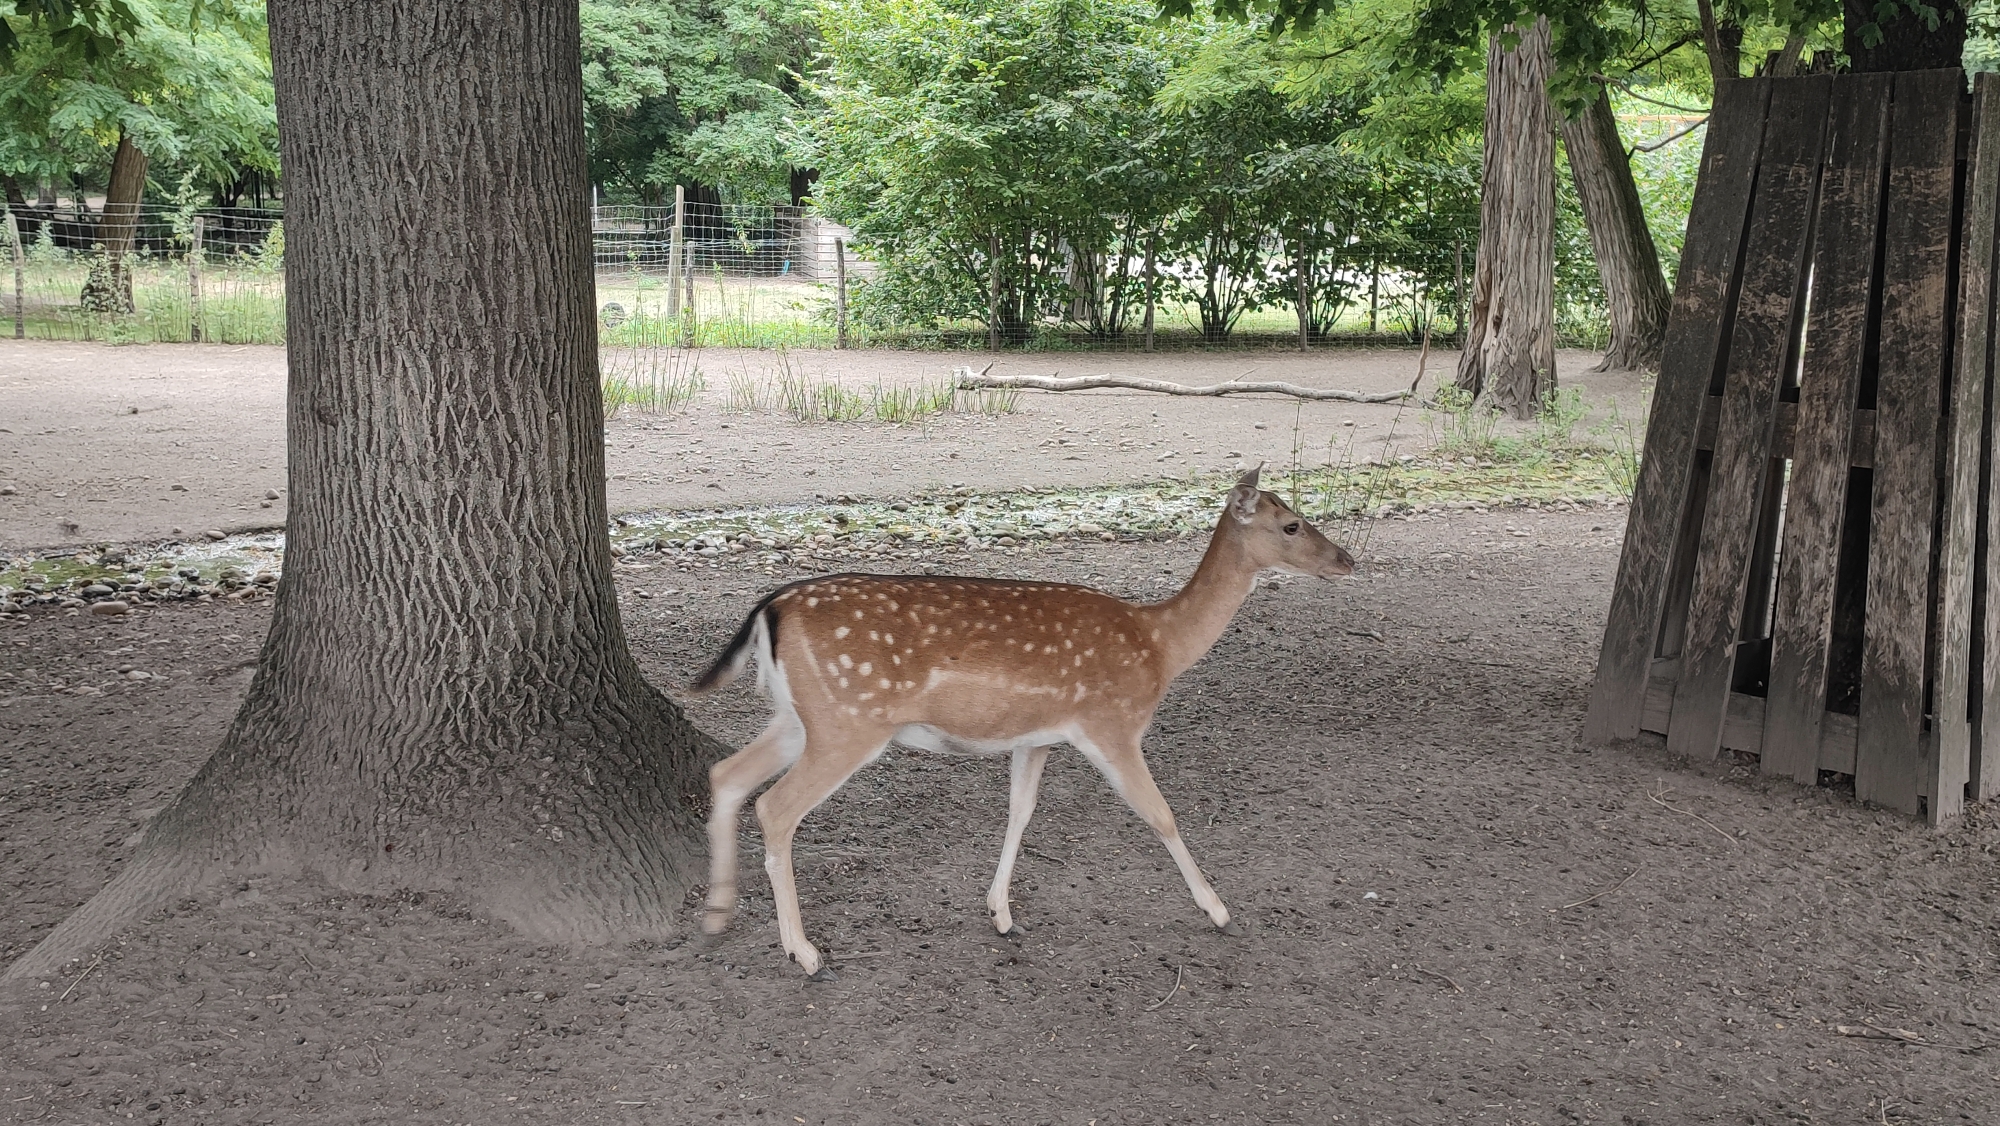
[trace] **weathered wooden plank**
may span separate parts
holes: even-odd
[[[1990,348],[1993,307],[1992,279],[1996,263],[1995,214],[2000,208],[2000,100],[1992,75],[1980,75],[1973,110],[1969,171],[1962,212],[1959,259],[1958,330],[1951,384],[1939,581],[1937,679],[1935,691],[1936,753],[1929,778],[1923,780],[1931,822],[1941,824],[1961,816],[1977,730],[1973,684],[1974,577],[1982,511],[1982,460],[1990,435],[1987,405],[1992,369]]]
[[[2000,494],[2000,451],[1990,448],[1995,439],[1990,418],[1985,488],[1981,506],[1983,529],[1983,620],[1980,624],[1983,660],[1978,671],[1982,722],[1973,736],[1974,742],[1968,766],[1968,783],[1972,799],[1984,802],[2000,796],[2000,526],[1989,509]],[[1976,97],[1979,128],[1975,145],[1974,181],[1967,215],[1974,213],[1987,170],[2000,168],[2000,160],[1990,159],[1993,152],[1984,142],[2000,115],[2000,76],[1979,75]],[[1990,310],[1985,355],[1990,380],[1993,367],[2000,362],[2000,333],[1993,332]],[[1988,416],[1998,407],[1989,396]],[[1989,301],[1994,296],[1989,277]]]
[[[1724,727],[1723,744],[1726,748],[1761,753],[1759,747],[1766,738],[1768,701],[1742,693],[1732,693]],[[1856,717],[1829,711],[1820,721],[1821,743],[1817,750],[1818,769],[1851,775],[1854,771],[1857,726]],[[1648,684],[1642,722],[1642,730],[1664,735],[1668,725],[1678,667],[1678,660],[1657,660]]]
[[[1716,97],[1705,142],[1701,171],[1679,271],[1641,470],[1634,494],[1584,732],[1594,744],[1635,737],[1639,728],[1648,669],[1658,638],[1669,564],[1687,502],[1699,408],[1719,365],[1771,88],[1771,80],[1745,80],[1726,84]]]
[[[1816,782],[1826,695],[1826,671],[1843,511],[1859,411],[1855,406],[1866,347],[1880,225],[1882,170],[1888,147],[1887,120],[1892,78],[1887,72],[1846,76],[1836,84],[1816,228],[1809,319],[1790,454],[1792,460],[1776,607],[1762,770],[1808,784]]]
[[[1851,413],[1851,436],[1848,444],[1850,464],[1855,467],[1872,467],[1875,417],[1873,409],[1854,409]],[[1795,431],[1797,420],[1797,403],[1781,400],[1776,404],[1772,453],[1774,458],[1789,459],[1794,457]],[[1720,416],[1721,395],[1708,396],[1702,409],[1697,450],[1712,451]]]
[[[1833,81],[1828,75],[1774,81],[1728,353],[1722,405],[1710,478],[1707,517],[1701,530],[1693,591],[1668,737],[1668,748],[1683,756],[1710,758],[1720,750],[1739,629],[1775,424],[1775,406],[1803,304],[1809,233]]]
[[[1924,723],[1932,586],[1932,554],[1944,372],[1951,311],[1947,303],[1961,75],[1954,71],[1899,72],[1895,77],[1884,237],[1875,459],[1856,777],[1856,798],[1911,813],[1919,812],[1932,769]]]

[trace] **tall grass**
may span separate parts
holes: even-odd
[[[601,349],[599,362],[605,418],[609,419],[628,409],[638,413],[654,414],[671,413],[682,409],[706,387],[706,378],[699,364],[699,351],[667,345],[649,345],[630,349]]]

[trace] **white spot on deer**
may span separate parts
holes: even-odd
[[[878,681],[879,687],[885,690],[891,689],[894,685],[894,682],[888,678],[880,678]]]
[[[873,699],[876,693],[872,692],[864,692],[858,694],[856,698],[859,700],[865,701]]]
[[[1074,687],[1072,698],[1073,702],[1082,700],[1086,693],[1086,686],[1079,681]]]
[[[820,599],[816,597],[807,598],[807,604],[809,608],[815,607],[819,604]]]
[[[844,669],[852,669],[854,665],[850,655],[843,653],[838,656],[839,665]]]
[[[828,675],[836,677],[839,675],[839,665],[835,662],[828,662],[826,667]]]
[[[856,706],[849,705],[846,710],[849,715],[860,715],[860,709]]]
[[[852,613],[855,619],[859,620],[863,618],[865,611],[858,609]]]
[[[872,674],[872,662],[864,662],[859,665],[858,672],[864,676]]]
[[[843,626],[835,629],[834,636],[837,639],[843,639],[849,635],[850,631],[849,627]]]
[[[896,643],[893,634],[885,634],[882,639],[885,644],[893,646]]]
[[[878,631],[870,631],[869,636],[872,641],[880,641],[881,637]]]
[[[843,689],[849,687],[849,679],[845,677],[840,677],[837,684]]]

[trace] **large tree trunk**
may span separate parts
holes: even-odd
[[[86,309],[102,312],[131,313],[135,309],[126,259],[133,247],[146,180],[147,157],[132,141],[129,135],[122,135],[113,157],[106,201],[95,241],[102,247],[102,258],[94,263],[81,293],[81,302]]]
[[[1531,417],[1555,382],[1553,279],[1554,261],[1554,123],[1546,90],[1550,71],[1550,34],[1546,18],[1523,30],[1514,50],[1503,50],[1500,34],[1490,36],[1479,249],[1475,269],[1469,331],[1456,376],[1458,385],[1517,418]]]
[[[1843,48],[1850,58],[1850,70],[1857,72],[1960,68],[1967,29],[1965,6],[1960,0],[1934,0],[1937,27],[1926,27],[1926,21],[1904,5],[1897,5],[1891,18],[1881,21],[1875,0],[1844,0],[1843,21]],[[1873,46],[1867,45],[1870,25],[1874,25],[1880,40]]]
[[[290,501],[285,570],[256,676],[220,748],[152,826],[126,869],[8,973],[42,972],[160,905],[220,877],[252,868],[314,874],[347,889],[450,888],[532,935],[558,941],[660,936],[677,930],[696,855],[689,797],[714,746],[641,676],[627,650],[611,580],[588,226],[577,6],[573,0],[535,0],[503,5],[430,0],[356,6],[337,0],[274,0],[268,13],[280,125],[286,139]]]
[[[1597,99],[1577,118],[1562,122],[1562,137],[1610,311],[1611,333],[1608,351],[1596,371],[1648,370],[1658,365],[1671,299],[1607,92],[1600,87]]]

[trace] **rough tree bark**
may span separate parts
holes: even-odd
[[[131,277],[125,267],[125,260],[132,250],[146,181],[147,157],[133,142],[129,135],[122,135],[113,157],[105,204],[95,241],[101,246],[103,257],[92,265],[81,294],[81,303],[87,309],[101,312],[130,313],[134,311]]]
[[[592,941],[673,933],[697,853],[690,797],[715,746],[641,676],[626,648],[611,578],[592,299],[577,7],[573,0],[530,0],[504,5],[428,0],[356,6],[337,0],[272,0],[269,17],[280,126],[286,139],[290,501],[286,566],[255,679],[220,748],[151,826],[128,867],[7,973],[42,973],[173,898],[250,869],[308,874],[350,889],[448,888],[545,940]]]
[[[1609,307],[1611,326],[1609,348],[1595,371],[1647,370],[1657,368],[1671,299],[1607,92],[1600,87],[1597,98],[1579,117],[1564,120],[1560,130]]]
[[[1553,279],[1554,263],[1554,121],[1546,90],[1551,69],[1549,28],[1545,17],[1521,31],[1514,49],[1504,50],[1500,33],[1490,36],[1479,242],[1468,331],[1457,374],[1457,385],[1517,418],[1531,417],[1555,382]]]

